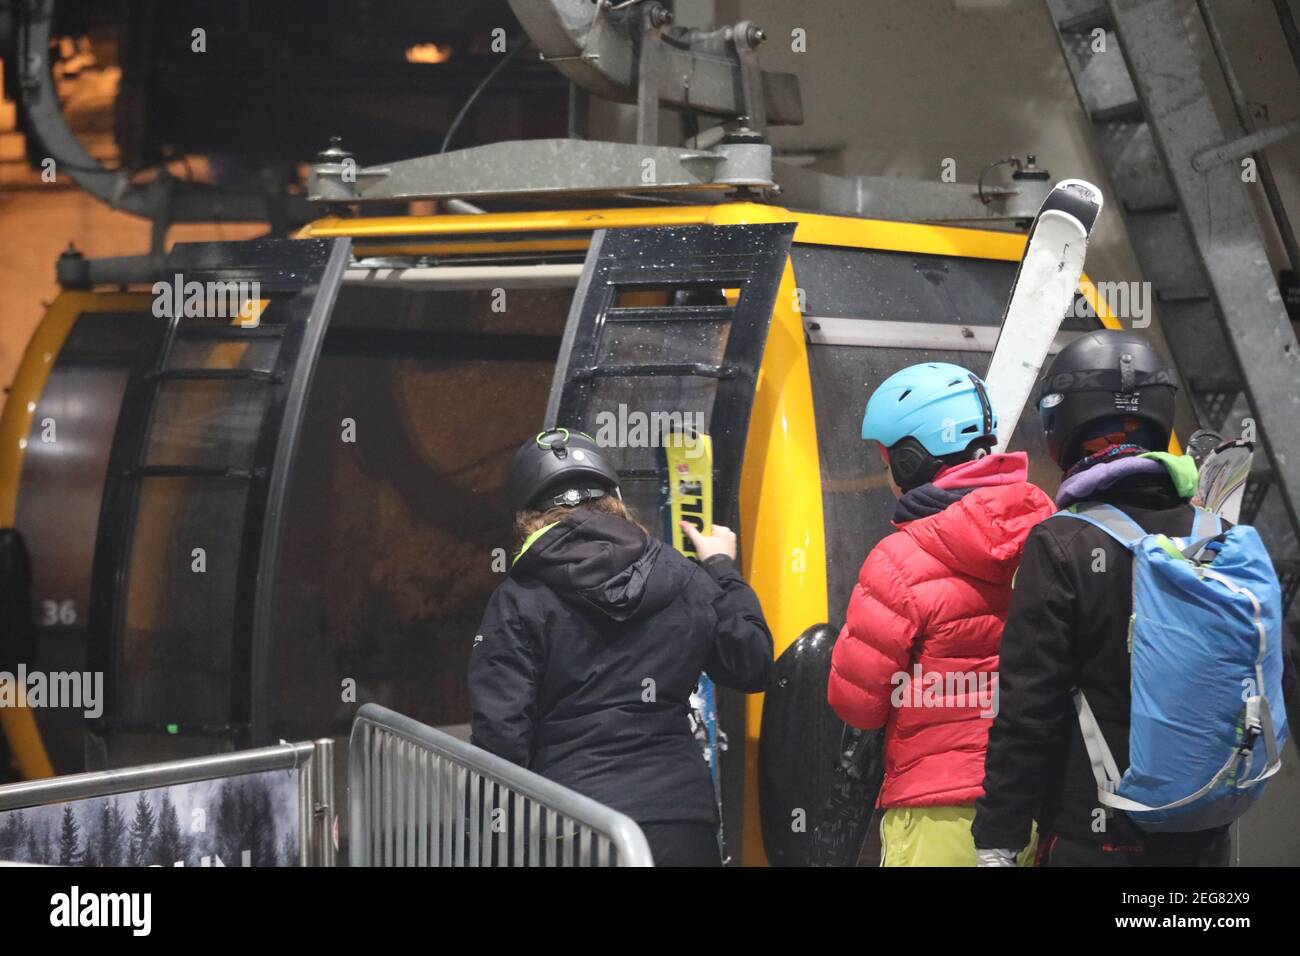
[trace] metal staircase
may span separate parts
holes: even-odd
[[[1300,574],[1300,351],[1269,262],[1240,161],[1252,154],[1294,269],[1295,243],[1261,149],[1300,130],[1297,119],[1254,132],[1207,0],[1197,0],[1241,126],[1226,133],[1217,116],[1183,17],[1188,4],[1169,0],[1046,0],[1078,96],[1095,129],[1094,146],[1107,168],[1140,266],[1153,288],[1161,327],[1202,424],[1222,433],[1238,434],[1246,416],[1253,418],[1268,460],[1251,475],[1241,519],[1259,525],[1281,575],[1287,607],[1292,608]]]

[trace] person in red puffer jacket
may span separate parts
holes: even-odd
[[[946,363],[927,363],[907,368],[888,378],[869,398],[861,436],[877,443],[899,501],[892,524],[899,530],[880,541],[865,559],[833,656],[827,699],[841,719],[859,729],[885,728],[885,773],[877,804],[885,810],[881,823],[882,865],[977,865],[970,829],[982,785],[989,728],[997,709],[998,650],[1020,554],[1030,530],[1056,510],[1048,494],[1028,482],[1026,454],[992,454],[998,425],[983,382],[966,368]]]

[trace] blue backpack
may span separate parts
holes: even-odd
[[[1264,545],[1253,527],[1238,524],[1223,534],[1217,515],[1198,509],[1190,541],[1147,533],[1122,510],[1102,503],[1083,503],[1054,517],[1087,521],[1121,543],[1133,553],[1132,615],[1128,631],[1131,662],[1130,765],[1121,776],[1083,692],[1074,690],[1076,710],[1103,806],[1123,811],[1143,829],[1155,832],[1190,832],[1222,826],[1238,818],[1262,793],[1265,781],[1280,769],[1280,750],[1289,735],[1281,688],[1283,671],[1280,585]]]

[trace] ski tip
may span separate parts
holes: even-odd
[[[1094,196],[1100,201],[1102,191],[1095,185],[1085,180],[1076,178],[1062,179],[1053,186],[1054,190],[1066,189],[1083,196]]]
[[[1040,207],[1039,216],[1051,211],[1061,211],[1072,215],[1082,226],[1086,233],[1090,233],[1103,207],[1102,193],[1096,186],[1081,179],[1064,179],[1055,185]]]
[[[1104,201],[1102,192],[1097,186],[1081,179],[1065,179],[1057,183],[1053,188],[1053,192],[1064,192],[1079,200],[1101,207]]]

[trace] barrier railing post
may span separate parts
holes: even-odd
[[[361,707],[353,723],[348,761],[349,855],[350,865],[515,866],[651,866],[654,862],[643,833],[634,821],[606,806],[462,740],[372,703]]]
[[[313,857],[311,865],[333,867],[337,861],[337,848],[334,841],[334,824],[336,816],[334,805],[334,741],[331,737],[314,740],[314,752],[311,765],[311,774],[313,785],[312,827]]]

